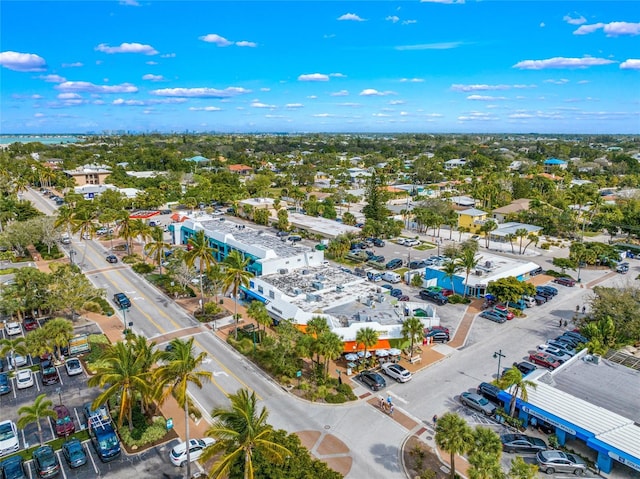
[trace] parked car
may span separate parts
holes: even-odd
[[[102,420],[101,415],[96,415],[88,417],[88,429],[92,444],[101,461],[106,463],[116,459],[121,453],[120,443],[117,435],[110,421],[106,422]]]
[[[502,444],[503,451],[510,453],[536,453],[547,449],[547,444],[540,438],[519,434],[504,434],[500,436]]]
[[[402,259],[396,258],[393,259],[386,263],[385,268],[390,270],[400,268],[403,264],[403,263]]]
[[[551,300],[555,295],[551,292],[541,287],[537,287],[536,290],[536,296],[544,297],[546,301],[547,301]]]
[[[484,311],[480,313],[481,318],[482,317],[498,323],[505,323],[507,320],[506,316],[499,313],[495,311]]]
[[[11,382],[9,381],[8,374],[6,373],[0,373],[0,395],[2,395],[7,394],[11,392]]]
[[[537,294],[534,297],[534,299],[537,305],[541,305],[546,303],[547,302],[549,298],[548,297]]]
[[[405,238],[398,238],[394,241],[399,245],[404,245],[406,240]]]
[[[507,307],[521,311],[524,311],[528,306],[524,299],[521,299],[513,303],[512,301],[507,302]],[[534,301],[532,305],[536,303]]]
[[[26,317],[23,321],[23,327],[25,331],[31,331],[37,329],[39,326],[38,320],[32,317]]]
[[[549,285],[545,285],[537,287],[540,288],[550,293],[554,296],[556,296],[558,294],[558,290],[555,288]]]
[[[205,449],[215,443],[214,439],[207,437],[200,439],[190,439],[189,456],[190,462],[196,461],[202,454]],[[179,467],[184,467],[187,463],[187,453],[186,442],[181,442],[171,450],[169,456],[172,464]]]
[[[86,402],[83,406],[83,411],[85,418],[88,424],[90,418],[95,416],[99,417],[101,422],[106,423],[111,421],[106,405],[101,406],[96,409],[92,409],[92,402]]]
[[[575,331],[568,331],[564,333],[563,332],[563,336],[571,337],[576,339],[581,343],[586,344],[588,341],[588,339],[580,334],[579,332]]]
[[[502,404],[498,396],[501,391],[501,389],[493,384],[485,382],[482,382],[477,388],[477,394],[481,395],[487,399],[497,404]]]
[[[422,243],[418,240],[414,239],[408,239],[404,241],[404,246],[410,247],[417,246],[418,246]]]
[[[65,365],[66,371],[68,376],[73,376],[78,375],[83,373],[83,369],[80,360],[76,358],[70,358],[65,361]]]
[[[518,363],[514,363],[514,367],[515,367],[524,375],[526,375],[532,372],[538,368],[535,365],[525,361],[522,361]]]
[[[2,479],[28,479],[24,464],[24,460],[20,455],[16,455],[0,463],[0,472]]]
[[[387,386],[384,378],[379,374],[372,371],[362,371],[358,376],[362,382],[373,390],[377,391]]]
[[[60,380],[59,375],[57,369],[53,364],[51,360],[45,360],[40,363],[42,379],[42,383],[45,385],[50,385],[58,383]]]
[[[81,442],[77,438],[73,438],[63,443],[62,448],[62,453],[68,465],[72,468],[76,468],[86,464],[87,460],[86,452]]]
[[[544,352],[556,359],[558,362],[563,363],[570,359],[572,356],[561,350],[547,344],[542,344],[537,347],[538,351]]]
[[[61,405],[56,405],[52,408],[56,414],[56,419],[50,418],[54,426],[56,433],[57,437],[67,437],[75,432],[75,426],[73,420],[67,406]]]
[[[33,372],[29,369],[22,369],[17,372],[16,377],[16,385],[17,389],[25,389],[33,386],[34,384]]]
[[[52,447],[48,445],[44,445],[39,447],[33,451],[32,458],[33,456],[33,462],[37,476],[42,479],[56,477],[60,471],[60,465],[57,457]]]
[[[563,335],[557,336],[553,341],[561,344],[562,345],[566,345],[565,349],[570,350],[574,352],[577,347],[583,343],[577,339],[571,336],[567,336]]]
[[[510,311],[509,311],[508,307],[503,304],[498,304],[494,305],[493,311],[499,314],[504,316],[507,320],[511,320],[516,316]]]
[[[555,450],[551,450],[538,452],[536,456],[538,464],[540,470],[549,474],[553,474],[556,472],[561,472],[572,473],[576,475],[581,475],[585,473],[587,469],[587,466],[584,460],[574,454],[567,453]]]
[[[383,247],[385,246],[385,242],[381,239],[377,238],[374,238],[373,241],[373,245],[377,247]]]
[[[443,296],[448,297],[453,295],[454,294],[455,294],[453,290],[451,289],[443,288],[440,292]]]
[[[560,366],[562,364],[558,360],[548,354],[541,352],[536,352],[529,355],[529,361],[537,365],[553,370]]]
[[[390,291],[390,296],[397,298],[403,296],[403,292],[402,290],[398,288],[395,288]]]
[[[408,382],[412,379],[412,375],[410,371],[398,364],[392,363],[384,363],[381,368],[386,375],[400,383]]]
[[[20,323],[16,322],[7,322],[5,325],[5,333],[7,336],[11,336],[18,335],[22,334],[22,329]]]
[[[12,356],[11,353],[8,357],[7,355],[9,365],[14,368],[18,368],[27,365],[28,363],[27,357],[21,355],[14,352]]]
[[[554,347],[564,351],[571,355],[575,355],[577,351],[573,343],[556,338],[552,340],[547,340],[547,344]]]
[[[131,303],[128,297],[124,293],[120,292],[115,294],[114,293],[113,299],[114,303],[121,309],[126,309],[131,307]]]
[[[412,269],[419,269],[425,267],[426,265],[424,260],[414,260],[409,263],[409,268]]]
[[[460,396],[460,400],[462,404],[466,406],[476,410],[488,416],[494,415],[496,408],[497,407],[486,399],[486,398],[475,393],[463,392]]]
[[[425,328],[424,333],[424,338],[430,338],[430,342],[442,342],[442,343],[450,341],[450,333],[449,329],[441,326],[433,326],[429,328]]]
[[[12,453],[18,451],[19,447],[19,438],[17,429],[15,423],[10,420],[0,421],[0,456],[4,456]]]
[[[558,277],[553,280],[553,282],[554,282],[561,285],[569,287],[571,287],[575,286],[576,282],[576,281],[571,278],[567,277]]]
[[[112,263],[113,264],[118,263],[118,259],[116,255],[112,254],[108,255],[107,255],[105,259],[108,263]]]
[[[448,303],[448,298],[440,292],[435,292],[426,290],[422,290],[419,294],[420,298],[434,302],[441,305]]]

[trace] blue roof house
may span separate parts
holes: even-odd
[[[566,169],[568,164],[566,161],[555,158],[550,158],[544,161],[545,172],[549,172],[551,169],[555,168]]]

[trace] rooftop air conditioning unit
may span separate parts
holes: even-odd
[[[302,271],[302,275],[307,275],[309,274],[309,270],[307,269],[303,269]]]
[[[293,294],[296,295],[296,296],[301,294],[302,292],[302,290],[298,288],[294,288],[293,290]]]
[[[278,270],[279,274],[286,274],[288,273],[288,269],[284,268],[282,268]]]
[[[478,269],[479,270],[475,270],[475,275],[480,276],[484,275],[483,274],[483,271]]]
[[[313,288],[317,290],[321,290],[324,289],[324,286],[322,282],[313,282],[312,285]]]
[[[325,276],[323,274],[319,273],[318,272],[315,276],[316,279],[320,281],[324,280],[325,278]]]
[[[336,291],[339,292],[343,292],[344,290],[344,286],[340,285],[337,285],[336,287]]]
[[[490,269],[494,266],[493,265],[492,261],[486,261],[485,263],[485,267]]]

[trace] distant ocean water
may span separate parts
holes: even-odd
[[[0,145],[7,145],[18,142],[25,143],[38,142],[46,144],[75,143],[82,140],[76,136],[64,135],[0,135]]]

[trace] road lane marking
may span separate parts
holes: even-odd
[[[100,475],[100,473],[93,458],[88,445],[89,440],[87,440],[83,444],[87,451],[87,455],[90,459],[92,463],[96,475]]]
[[[408,404],[408,401],[398,396],[398,395],[391,391],[388,391],[388,394],[392,396],[398,400],[399,401],[405,404]]]

